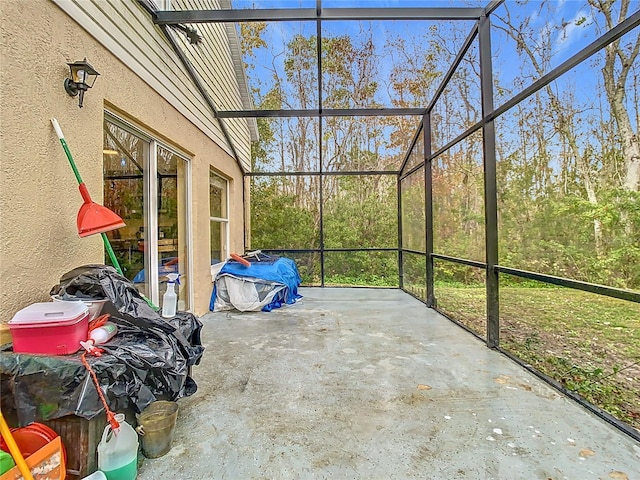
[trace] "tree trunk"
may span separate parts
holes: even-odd
[[[592,177],[591,169],[587,158],[580,154],[576,139],[576,134],[572,127],[576,111],[568,111],[563,107],[562,103],[551,87],[547,85],[544,89],[549,99],[550,105],[554,114],[554,128],[566,141],[574,158],[590,204],[595,208],[598,204],[596,192],[596,183]],[[530,44],[525,40],[525,36],[512,24],[508,10],[506,17],[501,19],[509,28],[498,27],[510,36],[529,59],[535,71],[541,78],[545,73],[544,58],[538,59]],[[603,254],[603,233],[601,220],[595,218],[593,222],[595,251],[599,259]]]
[[[622,180],[622,189],[631,192],[638,192],[640,185],[640,145],[637,132],[634,132],[628,111],[625,105],[626,85],[630,70],[640,51],[640,36],[636,36],[635,43],[628,53],[620,45],[620,38],[605,47],[605,63],[602,69],[603,79],[608,101],[611,109],[611,114],[618,128],[621,141],[622,154],[625,160],[625,174]],[[596,2],[590,0],[590,4],[604,15],[608,29],[613,28],[614,24],[612,16],[613,2]],[[628,213],[623,211],[621,217],[625,227],[625,232],[630,238],[633,234],[633,226]],[[629,0],[622,0],[620,5],[619,20],[624,20],[629,7]],[[620,66],[617,78],[616,77],[616,60],[620,61]]]

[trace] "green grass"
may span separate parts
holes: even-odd
[[[500,287],[500,346],[519,357],[543,373],[555,379],[590,402],[640,430],[640,318],[640,304],[562,288]],[[435,290],[439,309],[483,336],[486,330],[485,287],[465,287],[437,284]]]

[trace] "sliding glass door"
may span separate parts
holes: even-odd
[[[189,310],[191,303],[191,292],[189,280],[188,181],[189,162],[187,157],[142,131],[107,112],[104,123],[103,171],[104,175],[104,204],[123,218],[127,226],[107,233],[125,277],[132,281],[138,290],[159,306],[166,287],[167,273],[180,273],[180,284],[178,289],[178,310]]]

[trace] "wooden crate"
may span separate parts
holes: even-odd
[[[67,480],[77,480],[87,476],[97,470],[97,447],[100,442],[103,431],[106,424],[106,415],[100,415],[90,420],[75,416],[67,416],[52,420],[42,422],[59,434],[66,450],[67,460]]]
[[[102,413],[90,420],[72,415],[42,422],[59,434],[66,449],[67,457],[67,480],[78,480],[98,470],[97,447],[101,440],[104,429],[107,424],[106,414]],[[116,413],[124,413],[126,421],[135,428],[137,424],[134,409],[130,408]]]

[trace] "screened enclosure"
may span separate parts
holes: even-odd
[[[244,172],[250,186],[249,244],[245,248],[294,258],[306,286],[398,287],[450,318],[635,438],[640,438],[640,259],[640,146],[639,142],[640,18],[639,1],[597,2],[443,1],[379,2],[313,1],[234,2],[226,8],[204,1],[203,10],[180,10],[177,0],[171,10],[153,12],[157,25],[196,32],[213,24],[234,24],[243,51],[242,61],[251,94],[246,111],[228,111],[211,102],[212,113],[223,124],[243,118],[255,119],[260,137],[252,146],[252,170]],[[180,36],[179,48],[194,55],[198,42]]]

